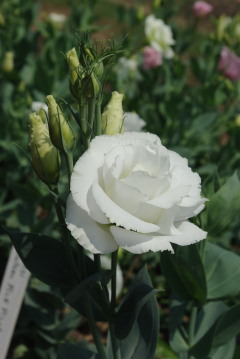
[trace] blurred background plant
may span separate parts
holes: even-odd
[[[193,7],[193,2],[183,0],[125,1],[96,0],[88,1],[66,1],[2,0],[0,7],[0,119],[1,123],[0,154],[0,165],[1,200],[0,219],[2,226],[24,232],[37,232],[57,234],[56,221],[51,202],[51,195],[33,176],[30,162],[26,154],[28,147],[28,116],[36,101],[43,102],[48,93],[71,102],[68,80],[67,62],[64,54],[78,43],[76,34],[88,31],[93,39],[106,39],[114,35],[116,40],[123,43],[123,52],[113,68],[109,72],[105,83],[106,103],[113,89],[123,93],[125,111],[133,113],[145,122],[142,130],[156,133],[165,145],[188,159],[190,166],[202,176],[204,196],[210,199],[207,209],[200,217],[201,224],[209,233],[209,239],[219,247],[238,254],[240,249],[239,203],[240,195],[239,172],[240,154],[240,15],[237,11],[238,2],[210,1],[212,10],[200,16]],[[11,346],[9,358],[56,358],[57,342],[64,339],[71,332],[70,341],[74,342],[87,337],[88,330],[84,321],[60,299],[58,291],[32,278],[27,292]],[[161,330],[157,358],[179,358],[169,347],[169,334],[170,308],[175,302],[169,300],[170,286],[166,284],[159,265],[159,254],[151,253],[139,256],[123,252],[119,260],[124,273],[126,287],[140,267],[147,263],[155,287],[162,290],[158,296],[161,315]],[[171,57],[148,33],[146,19],[149,15],[162,20],[161,29],[168,32],[170,40],[164,46],[171,50]],[[0,279],[6,264],[11,243],[2,228],[0,234]],[[226,305],[239,303],[239,292],[230,299],[223,296]],[[238,343],[231,358],[237,359],[240,351]],[[63,177],[61,185],[65,189],[67,180]],[[176,352],[180,349],[176,343],[171,343]],[[80,336],[79,327],[86,335]],[[221,358],[219,353],[212,358]]]

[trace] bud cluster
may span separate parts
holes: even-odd
[[[68,102],[67,105],[80,128],[80,134],[81,148],[83,151],[87,149],[92,138],[102,134],[112,135],[123,132],[123,122],[124,118],[123,114],[122,103],[123,95],[115,91],[112,93],[112,97],[102,113],[101,105],[102,101],[102,92],[104,81],[104,71],[118,51],[112,45],[106,49],[102,48],[101,51],[96,47],[92,47],[87,36],[80,43],[80,53],[79,57],[75,48],[73,48],[66,53],[66,58],[69,70],[69,88],[76,104],[73,108]],[[39,178],[49,186],[56,185],[59,179],[60,173],[60,153],[62,153],[67,161],[69,179],[72,171],[73,155],[73,150],[75,146],[76,139],[73,131],[61,108],[52,95],[46,95],[47,111],[41,110],[39,114],[33,113],[30,116],[30,127],[31,137],[30,146],[33,166]]]

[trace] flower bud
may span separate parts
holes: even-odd
[[[104,67],[102,61],[98,62],[96,58],[94,56],[91,50],[85,43],[81,43],[80,48],[81,46],[81,51],[80,60],[81,64],[83,67],[87,67],[87,64],[89,64],[93,65],[93,70],[96,75],[100,80],[102,76],[104,71]]]
[[[71,50],[66,53],[66,56],[69,68],[70,82],[69,80],[70,86],[70,91],[73,96],[77,99],[80,98],[81,94],[81,77],[82,68],[80,64],[78,56],[75,48],[72,48]]]
[[[108,135],[114,135],[123,132],[123,120],[124,122],[123,114],[123,110],[122,105],[123,95],[115,91],[113,93],[112,91],[112,96],[109,102],[105,108],[103,113],[102,116],[102,125],[103,133],[107,134]]]
[[[4,16],[0,10],[0,26],[4,26],[5,24],[5,20]]]
[[[82,90],[83,96],[87,99],[96,99],[101,93],[101,84],[96,75],[93,71],[90,75],[85,76],[82,80]]]
[[[60,158],[58,150],[55,148],[51,142],[48,129],[46,125],[42,121],[41,117],[35,113],[31,113],[29,116],[30,122],[30,146],[31,152],[32,162],[34,169],[38,176],[42,181],[48,185],[56,185],[59,179],[60,171]]]
[[[3,64],[2,62],[2,68],[3,72],[8,73],[12,72],[14,69],[14,56],[13,52],[9,51],[4,54]]]
[[[72,151],[75,145],[75,137],[71,128],[69,124],[65,118],[59,106],[52,95],[48,95],[46,98],[48,106],[48,119],[49,131],[51,140],[55,147],[62,151],[66,153]]]
[[[71,50],[66,53],[66,56],[69,67],[70,76],[70,80],[73,85],[75,85],[74,84],[78,78],[78,72],[81,67],[77,53],[75,48],[72,48]]]

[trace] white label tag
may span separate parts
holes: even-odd
[[[0,290],[0,359],[5,359],[7,355],[8,350],[11,340],[23,299],[30,275],[30,272],[26,269],[14,248],[12,247],[3,278]]]

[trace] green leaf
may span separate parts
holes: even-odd
[[[159,312],[156,299],[153,295],[148,300],[142,307],[134,324],[131,330],[126,338],[122,340],[118,340],[120,353],[121,353],[121,358],[128,359],[153,359],[156,348],[158,338],[159,328]],[[137,287],[139,282],[142,281],[142,283],[152,287],[150,278],[145,267],[138,274],[138,278],[134,281],[133,286]],[[111,344],[108,344],[108,357],[112,359]]]
[[[138,316],[141,310],[145,303],[147,303],[152,296],[157,293],[157,290],[153,289],[150,283],[146,284],[147,279],[146,276],[146,271],[145,267],[139,271],[134,280],[131,284],[127,293],[121,304],[120,308],[114,321],[115,323],[115,332],[118,339],[124,339],[128,335]]]
[[[40,280],[49,285],[59,287],[64,292],[69,292],[76,284],[75,279],[70,269],[66,256],[65,248],[61,242],[53,238],[38,234],[24,233],[19,233],[8,231],[11,240],[17,252],[28,270]]]
[[[210,236],[215,236],[219,234],[238,218],[239,214],[240,206],[240,182],[236,171],[227,181],[210,199],[209,203],[206,205],[207,209],[207,223],[206,227]]]
[[[210,353],[210,358],[213,359],[232,359],[235,351],[236,344],[236,340],[234,339],[233,339],[226,344],[217,348],[218,349],[213,349]]]
[[[240,304],[238,304],[233,307],[226,310],[226,306],[221,302],[213,302],[208,304],[203,308],[203,312],[199,312],[198,321],[202,316],[203,318],[200,323],[200,327],[194,339],[195,343],[189,351],[190,355],[193,355],[197,359],[202,359],[209,355],[210,351],[214,348],[221,347],[228,344],[240,331]],[[204,333],[198,341],[199,332]]]
[[[110,315],[103,299],[102,292],[102,286],[106,286],[110,279],[112,274],[110,270],[101,271],[94,274],[90,276],[82,282],[71,291],[65,296],[65,301],[81,314],[85,315],[85,294],[88,293],[90,298],[91,303],[94,314],[96,320],[100,321],[104,321],[108,320],[108,316]]]
[[[207,290],[205,273],[203,265],[198,249],[196,245],[191,245],[187,246],[177,246],[175,254],[172,254],[167,251],[161,253],[161,267],[164,275],[168,283],[172,289],[178,296],[184,300],[192,300],[201,305],[206,302]]]
[[[99,355],[91,351],[81,347],[78,345],[76,345],[68,343],[62,343],[58,345],[58,348],[57,359],[68,359],[66,358],[73,359],[99,359]]]
[[[206,243],[205,252],[204,263],[207,281],[207,296],[209,300],[214,300],[224,298],[232,298],[238,296],[240,293],[240,286],[235,284],[240,282],[240,257],[236,254],[230,251],[226,250],[222,248],[217,245],[208,242]]]
[[[226,344],[240,332],[240,304],[237,304],[224,313],[222,314],[217,323],[215,328],[213,342],[212,346],[214,347],[218,347],[223,345]]]

